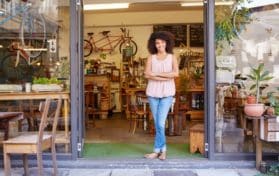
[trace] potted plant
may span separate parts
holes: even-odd
[[[196,65],[192,67],[192,71],[191,72],[193,80],[194,78],[195,86],[202,86],[203,84],[204,70],[204,66],[202,66]]]
[[[50,78],[42,77],[38,77],[40,78],[35,78],[33,79],[32,90],[35,91],[39,92],[40,91],[62,91],[61,81],[56,78]]]
[[[275,92],[268,92],[267,95],[268,101],[269,99],[270,106],[267,110],[267,114],[270,115],[275,115],[279,116],[279,101],[274,95]],[[279,93],[279,87],[276,88]]]
[[[259,103],[260,93],[260,88],[265,80],[266,81],[267,81],[272,79],[273,77],[268,74],[270,74],[269,71],[265,70],[264,69],[264,63],[260,63],[256,68],[252,68],[251,71],[252,72],[248,75],[247,75],[254,83],[251,85],[250,90],[254,90],[255,91],[254,93],[256,96],[256,103],[250,104],[245,104],[244,111],[248,116],[260,116],[263,114],[264,110],[264,105],[263,103]]]

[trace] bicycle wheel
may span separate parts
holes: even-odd
[[[89,42],[91,41],[85,40],[83,42],[83,53],[84,57],[88,57],[93,51],[93,47],[91,43]]]
[[[128,48],[132,48],[132,56],[135,56],[137,52],[138,47],[137,46],[136,42],[132,40],[128,41],[124,41],[120,43],[119,48],[120,53],[123,53],[123,50]]]
[[[241,40],[245,40],[241,34],[241,32],[245,30],[245,26],[251,22],[250,16],[250,12],[249,9],[246,8],[241,6],[235,5],[232,12],[232,23],[235,35]]]
[[[25,59],[21,56],[20,57],[17,67],[16,65],[16,61],[17,57],[15,54],[11,54],[6,56],[2,59],[1,68],[4,75],[7,81],[13,82],[15,83],[22,82],[22,80],[26,80],[30,79],[30,76],[32,79],[32,67],[28,65],[28,64]]]
[[[46,51],[45,45],[46,41],[46,29],[45,20],[42,14],[36,12],[35,9],[31,9],[29,10],[23,14],[22,19],[20,26],[20,29],[19,36],[21,40],[21,43],[24,49],[29,53],[29,57],[34,59],[41,55],[43,51]]]

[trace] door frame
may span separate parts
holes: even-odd
[[[83,42],[83,35],[76,35],[79,34],[83,34],[83,0],[75,0],[71,2],[71,66],[71,113],[72,139],[71,143],[72,149],[72,158],[76,159],[82,156],[85,129],[84,114],[84,109],[83,87],[84,83],[83,78]],[[205,89],[204,93],[205,101],[205,107],[204,126],[204,130],[205,132],[204,139],[207,150],[204,156],[210,160],[227,159],[231,160],[238,159],[252,159],[255,154],[247,153],[216,153],[215,150],[215,89],[216,85],[215,80],[215,9],[215,0],[203,0],[204,6],[204,40],[205,74]]]
[[[205,90],[204,95],[206,104],[204,105],[205,111],[204,123],[207,125],[204,125],[205,129],[204,128],[205,134],[205,149],[207,149],[206,153],[206,157],[210,159],[214,159],[215,144],[214,140],[215,132],[215,95],[215,19],[214,15],[215,5],[215,0],[204,0],[204,34],[205,38],[204,40],[205,74]]]
[[[83,82],[83,43],[80,41],[83,41],[83,35],[77,35],[79,34],[83,34],[83,0],[71,0],[70,3],[70,45],[70,65],[71,69],[70,78],[71,84],[70,88],[71,98],[71,143],[72,159],[77,159],[78,157],[82,157],[83,142],[84,130],[84,108],[83,106],[84,102],[83,91],[84,93]]]

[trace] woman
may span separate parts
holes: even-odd
[[[155,128],[156,132],[154,144],[154,149],[153,153],[146,154],[145,158],[153,159],[158,158],[165,161],[167,148],[166,147],[165,126],[165,122],[169,111],[173,101],[173,97],[175,94],[175,85],[174,78],[178,76],[179,74],[178,66],[176,57],[173,55],[173,51],[174,43],[172,34],[164,31],[160,31],[152,33],[148,41],[148,49],[151,55],[148,57],[145,69],[145,76],[148,80],[148,83],[146,91],[146,95],[147,95],[154,121]]]

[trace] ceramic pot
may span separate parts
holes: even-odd
[[[247,103],[250,104],[256,104],[256,97],[254,96],[247,96]]]
[[[265,110],[264,105],[265,104],[246,104],[244,108],[244,111],[246,115],[251,116],[258,117],[262,115]]]

